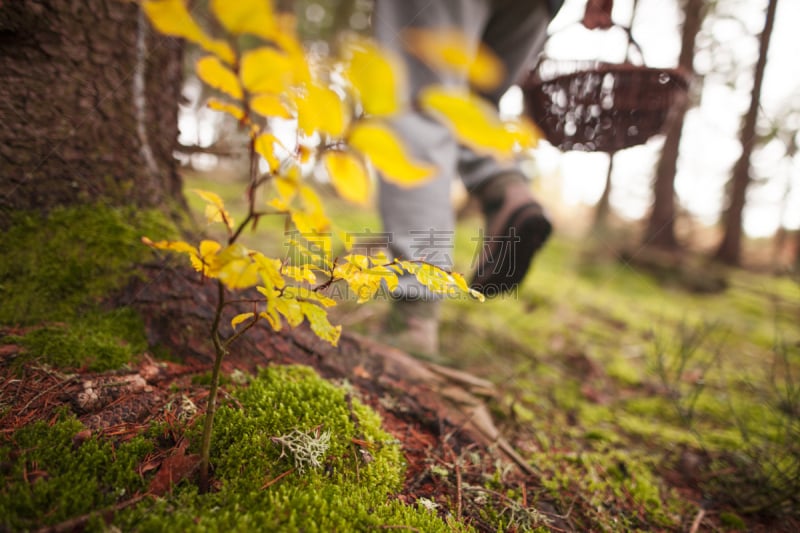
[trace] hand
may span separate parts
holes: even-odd
[[[586,8],[582,23],[587,29],[608,29],[614,25],[611,17],[611,13],[613,5],[613,0],[587,0]]]

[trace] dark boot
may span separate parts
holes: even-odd
[[[516,289],[527,273],[533,258],[548,238],[552,230],[552,226],[545,213],[543,208],[532,196],[528,183],[520,173],[509,172],[496,176],[473,192],[480,201],[486,220],[486,228],[484,238],[475,273],[471,281],[471,287],[482,292],[488,296],[494,296]]]

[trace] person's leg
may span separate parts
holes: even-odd
[[[437,168],[437,177],[419,187],[403,188],[380,179],[379,188],[379,208],[385,231],[391,234],[390,250],[395,257],[406,259],[422,259],[448,270],[453,268],[454,216],[450,198],[451,184],[455,176],[458,157],[458,145],[448,127],[419,112],[409,111],[391,120],[393,129],[404,143],[410,156]],[[404,59],[408,70],[408,84],[406,97],[410,107],[421,88],[436,83],[459,86],[465,83],[463,76],[434,71],[406,52],[403,46],[403,30],[407,28],[455,28],[461,30],[478,45],[489,13],[490,0],[377,0],[373,20],[375,35],[381,45],[395,51]],[[400,332],[401,337],[397,343],[408,350],[431,355],[438,351],[438,299],[429,294],[411,276],[404,276],[396,294],[388,326],[392,333]]]
[[[465,147],[460,147],[458,170],[468,191],[479,199],[486,219],[486,229],[476,257],[476,269],[471,282],[472,286],[490,296],[513,290],[523,279],[535,254],[550,235],[551,225],[541,205],[533,198],[524,175],[514,161],[501,161],[489,156],[478,154]],[[506,68],[506,75],[499,87],[484,96],[497,105],[502,96],[532,64],[535,57],[541,50],[546,36],[546,28],[552,15],[550,6],[546,0],[493,0],[493,9],[482,37],[483,41],[501,58]]]

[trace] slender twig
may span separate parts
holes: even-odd
[[[207,403],[206,416],[204,424],[201,448],[200,479],[199,488],[201,493],[207,492],[209,487],[209,469],[210,447],[214,416],[216,409],[216,399],[219,383],[219,377],[222,360],[226,352],[226,348],[220,337],[219,330],[225,295],[224,286],[221,281],[217,280],[218,292],[218,297],[215,315],[211,330],[212,340],[216,353]]]
[[[282,473],[276,477],[268,481],[263,485],[261,487],[261,491],[266,489],[288,475],[292,473],[296,470],[296,467],[291,467],[290,469]]]

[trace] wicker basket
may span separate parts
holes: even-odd
[[[541,129],[550,143],[563,150],[596,151],[614,153],[624,148],[644,143],[651,137],[661,132],[674,105],[687,94],[688,78],[682,71],[675,69],[660,69],[626,63],[580,62],[568,62],[546,59],[541,61],[522,84],[527,113]]]

